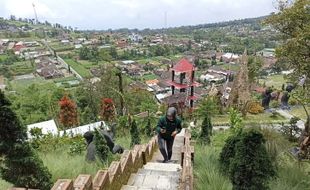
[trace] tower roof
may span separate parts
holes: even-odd
[[[193,71],[195,69],[193,65],[194,64],[192,64],[185,58],[182,59],[171,69],[177,72],[186,72]]]

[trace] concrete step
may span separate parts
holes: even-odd
[[[151,188],[146,188],[134,186],[127,185],[123,185],[121,189],[122,190],[154,190]]]
[[[151,174],[152,172],[153,171],[140,170],[140,172],[144,172],[144,174],[139,173],[131,175],[129,180],[128,181],[127,185],[133,187],[145,188],[158,189],[176,189],[179,183],[180,176],[175,174],[170,176],[167,174],[170,174],[172,172],[162,173],[166,175],[155,174]],[[158,171],[155,171],[155,173],[158,173]]]
[[[180,175],[180,172],[172,171],[163,171],[157,170],[143,169],[139,169],[137,173],[137,174],[148,175],[156,175],[165,176],[176,177],[180,177],[181,173]]]
[[[170,172],[168,171],[175,172],[180,172],[182,168],[180,164],[168,163],[160,163],[152,162],[148,162],[147,164],[143,166],[143,169],[159,171],[166,171]]]

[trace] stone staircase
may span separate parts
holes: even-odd
[[[152,137],[150,141],[146,144],[140,145],[135,145],[132,150],[125,150],[119,161],[113,161],[108,168],[97,171],[97,173],[93,180],[91,175],[87,174],[80,174],[74,179],[58,179],[51,190],[131,190],[189,190],[193,190],[193,169],[194,147],[191,145],[190,134],[189,130],[184,129],[176,136],[173,147],[172,161],[167,163],[162,163],[158,161],[163,159],[158,149],[157,138],[156,136]],[[7,190],[33,190],[35,189],[12,187]]]
[[[175,190],[179,189],[182,168],[181,163],[181,150],[184,144],[184,138],[185,130],[183,129],[176,137],[174,142],[173,149],[172,161],[168,163],[163,163],[157,162],[163,159],[158,149],[156,152],[155,152],[151,161],[146,163],[143,167],[137,171],[137,173],[131,175],[128,181],[127,185],[123,185],[121,190]]]
[[[181,165],[179,164],[167,163],[159,163],[149,162],[145,165],[144,165],[142,169],[139,169],[137,173],[131,175],[127,185],[124,185],[121,190],[177,190],[179,186],[180,181],[179,183],[181,172],[180,174],[181,169]]]

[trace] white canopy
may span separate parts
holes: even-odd
[[[28,137],[29,138],[31,139],[32,137],[30,133],[30,130],[34,128],[38,128],[42,130],[42,134],[46,135],[47,134],[52,133],[50,134],[57,135],[58,133],[58,131],[57,126],[54,120],[50,120],[42,122],[29,125],[27,125],[27,129]]]

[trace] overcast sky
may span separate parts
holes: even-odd
[[[167,16],[167,27],[175,26],[191,25],[216,22],[267,15],[274,11],[273,0],[0,0],[0,16],[7,18],[12,14],[21,17],[34,18],[32,3],[34,3],[37,11],[39,21],[43,21],[47,20],[53,23],[57,22],[63,25],[68,25],[82,29],[94,29],[137,28],[141,29],[146,28],[160,28],[165,27],[165,11]]]

